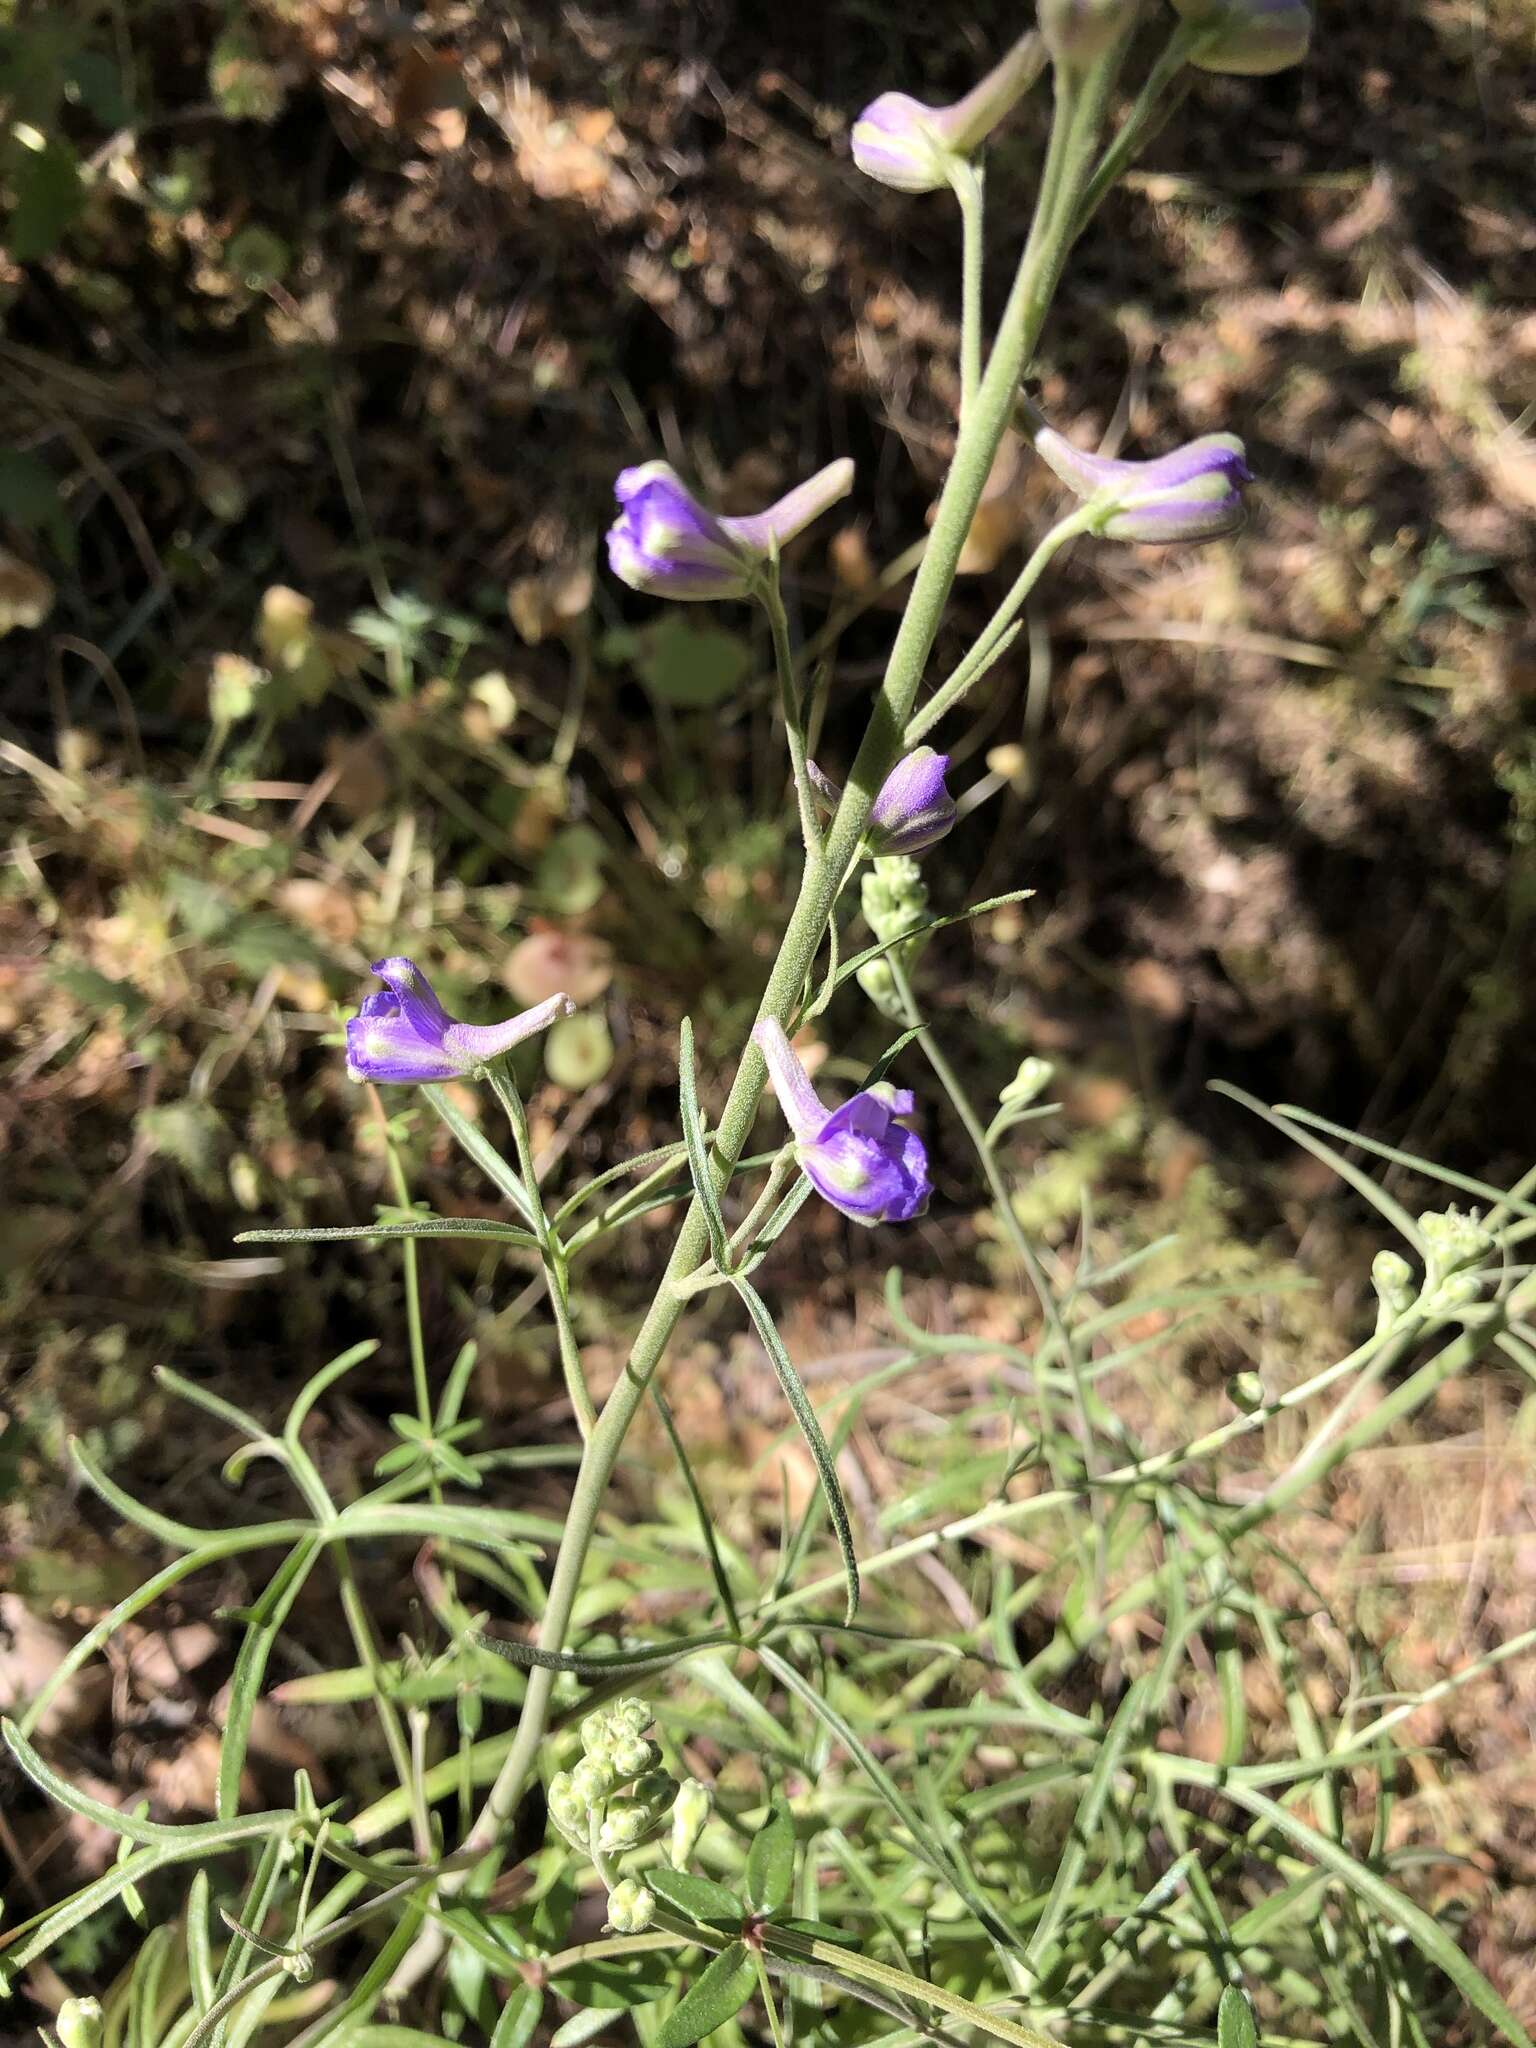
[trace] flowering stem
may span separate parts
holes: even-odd
[[[1070,539],[1088,530],[1094,522],[1087,507],[1080,507],[1049,531],[1035,549],[973,647],[928,703],[909,721],[903,736],[903,750],[910,750],[952,709],[990,666],[1008,632],[1009,626],[1059,549]]]
[[[984,249],[984,190],[982,169],[968,159],[955,160],[950,175],[962,218],[962,315],[960,360],[961,376],[961,419],[974,401],[981,374],[982,348]]]
[[[567,1270],[563,1252],[550,1227],[537,1180],[525,1108],[506,1060],[497,1060],[487,1068],[487,1077],[511,1125],[522,1179],[527,1191],[533,1226],[545,1271],[547,1288],[557,1332],[563,1376],[583,1440],[589,1439],[596,1424],[596,1409],[584,1375],[569,1307]]]
[[[808,772],[805,730],[800,707],[799,690],[785,607],[782,598],[777,560],[773,561],[763,579],[761,598],[769,619],[781,705],[794,780],[802,837],[809,858],[819,858],[822,850],[822,837]]]
[[[787,1024],[800,998],[878,791],[896,761],[962,550],[1015,399],[1019,381],[1044,325],[1059,267],[1060,228],[1032,236],[1014,280],[975,400],[961,427],[926,549],[892,647],[884,678],[823,849],[808,858],[792,913],[759,1006],[758,1019]],[[563,1650],[597,1516],[625,1438],[683,1310],[674,1285],[698,1266],[708,1250],[708,1231],[702,1204],[695,1199],[685,1215],[668,1266],[584,1451],[549,1587],[538,1643],[543,1650]],[[554,1682],[551,1670],[537,1666],[530,1674],[514,1740],[464,1846],[478,1856],[491,1850],[517,1805],[543,1735]],[[748,1040],[718,1122],[714,1151],[717,1186],[724,1186],[746,1146],[767,1075],[762,1055]],[[1071,123],[1074,165],[1093,143],[1078,114]],[[462,1886],[465,1873],[457,1871],[449,1884]]]

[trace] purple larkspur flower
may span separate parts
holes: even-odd
[[[996,65],[969,93],[948,106],[933,107],[897,90],[883,93],[862,110],[849,136],[855,164],[867,175],[892,188],[915,194],[937,190],[950,183],[954,165],[968,157],[1025,93],[1044,69],[1045,49],[1039,35],[1031,31],[1020,38]]]
[[[903,758],[884,781],[869,814],[865,837],[865,848],[872,856],[914,855],[927,849],[948,833],[959,812],[945,784],[951,758],[924,744]],[[810,777],[823,800],[833,809],[841,801],[842,789],[811,762],[807,764]]]
[[[899,1120],[914,1113],[915,1096],[884,1083],[862,1091],[834,1111],[826,1110],[780,1025],[763,1019],[751,1035],[764,1056],[777,1099],[794,1136],[796,1159],[821,1196],[859,1225],[909,1221],[925,1212],[932,1190],[926,1151],[921,1139]]]
[[[695,601],[750,596],[765,563],[852,488],[854,464],[845,457],[829,465],[758,514],[736,517],[718,515],[696,498],[667,462],[657,460],[621,471],[614,486],[621,513],[606,534],[610,568],[628,586],[648,594]]]
[[[372,970],[387,986],[365,998],[357,1014],[346,1024],[347,1072],[353,1080],[396,1083],[435,1082],[459,1077],[506,1052],[526,1038],[573,1011],[571,999],[562,992],[498,1025],[474,1026],[458,1022],[446,1012],[423,972],[409,958],[394,956],[374,963]]]
[[[1228,433],[1203,436],[1162,457],[1147,461],[1126,461],[1083,452],[1048,426],[1035,433],[1034,446],[1045,462],[1081,499],[1101,501],[1105,511],[1095,530],[1111,538],[1150,542],[1207,542],[1235,531],[1244,522],[1243,487],[1252,480],[1241,439]]]
[[[1217,73],[1254,76],[1268,75],[1302,62],[1308,51],[1312,32],[1312,14],[1307,0],[1172,0],[1178,14],[1198,26],[1210,24],[1213,39],[1199,48],[1189,59],[1198,68]]]

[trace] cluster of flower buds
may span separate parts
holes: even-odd
[[[1209,31],[1190,59],[1197,67],[1211,72],[1252,76],[1268,75],[1299,63],[1307,54],[1313,29],[1309,0],[1172,0],[1176,11],[1190,24]]]
[[[861,908],[876,942],[890,949],[856,970],[860,988],[880,1013],[896,1022],[905,1016],[892,959],[905,976],[910,973],[925,941],[916,934],[928,915],[928,891],[915,860],[904,854],[879,857],[865,874],[861,886]]]
[[[874,857],[911,856],[926,850],[949,832],[959,812],[945,784],[951,758],[924,744],[903,758],[884,781],[869,814],[862,851]],[[843,791],[812,762],[808,764],[808,775],[822,801],[832,810],[840,803]]]
[[[863,109],[851,131],[851,149],[857,167],[876,181],[903,192],[922,193],[943,189],[1042,73],[1046,53],[1039,34],[1026,33],[970,92],[950,105],[934,107],[898,91],[885,92]]]
[[[603,1868],[609,1861],[656,1838],[672,1820],[674,1857],[680,1840],[689,1854],[707,1815],[708,1794],[692,1780],[687,1821],[680,1833],[675,1809],[681,1787],[662,1766],[662,1751],[645,1733],[653,1719],[650,1707],[639,1698],[626,1698],[587,1715],[581,1723],[582,1758],[571,1769],[558,1772],[550,1781],[546,1799],[551,1819],[568,1842]],[[620,1933],[637,1933],[649,1924],[655,1901],[642,1881],[627,1879],[612,1883],[609,1900],[609,1923]],[[704,1814],[698,1814],[698,1793],[704,1793]]]
[[[691,602],[753,596],[767,568],[784,546],[851,490],[855,465],[846,458],[833,462],[758,514],[733,517],[718,515],[694,496],[667,462],[657,460],[621,471],[614,486],[621,513],[607,533],[608,560],[614,574],[636,591]]]
[[[1417,1220],[1426,1255],[1422,1283],[1407,1259],[1395,1251],[1383,1250],[1374,1259],[1370,1275],[1378,1301],[1378,1335],[1414,1310],[1433,1322],[1461,1320],[1485,1304],[1484,1281],[1498,1240],[1475,1215],[1464,1214],[1453,1206],[1443,1211],[1426,1211]]]
[[[834,1111],[826,1110],[780,1024],[766,1019],[755,1026],[752,1037],[763,1054],[779,1105],[793,1134],[795,1158],[819,1194],[851,1220],[866,1227],[883,1222],[906,1222],[925,1212],[932,1191],[923,1141],[901,1121],[915,1112],[915,1096],[884,1083],[865,1089]]]
[[[443,1081],[467,1075],[574,1010],[575,1004],[562,992],[496,1026],[469,1026],[456,1021],[446,1012],[422,970],[406,957],[393,957],[374,963],[371,971],[386,983],[385,990],[369,995],[346,1026],[347,1072],[352,1080],[391,1083],[419,1083]]]

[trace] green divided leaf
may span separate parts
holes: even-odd
[[[643,632],[643,650],[634,666],[649,689],[666,703],[680,709],[703,710],[723,702],[735,692],[752,666],[751,650],[739,636],[715,627],[695,625],[680,617],[667,617]]]

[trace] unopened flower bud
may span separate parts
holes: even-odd
[[[1376,1255],[1371,1268],[1372,1283],[1379,1301],[1378,1331],[1405,1315],[1418,1299],[1419,1289],[1413,1270],[1406,1259],[1393,1250],[1383,1250]]]
[[[1207,434],[1154,461],[1126,461],[1083,452],[1050,427],[1043,427],[1035,434],[1035,448],[1050,468],[1091,508],[1102,508],[1093,530],[1107,537],[1149,543],[1206,542],[1234,532],[1244,522],[1243,486],[1252,481],[1242,441],[1232,434]]]
[[[573,1794],[588,1811],[602,1802],[618,1781],[615,1773],[604,1757],[588,1755],[570,1772],[570,1786]]]
[[[881,956],[865,963],[856,970],[856,980],[862,991],[878,1012],[892,1021],[899,1022],[904,1020],[905,1012],[895,975],[888,958]]]
[[[606,1753],[618,1780],[623,1782],[654,1770],[661,1760],[662,1753],[657,1745],[625,1728],[617,1731]]]
[[[1055,65],[1073,70],[1085,68],[1101,57],[1133,22],[1141,0],[1037,0],[1040,29]]]
[[[875,857],[911,856],[927,849],[948,833],[959,812],[945,785],[950,759],[924,744],[905,756],[885,779],[870,811],[864,838],[864,849]],[[812,762],[808,764],[809,777],[822,801],[833,810],[841,800],[843,791]]]
[[[659,1817],[645,1801],[622,1795],[609,1801],[598,1835],[598,1848],[607,1853],[617,1854],[641,1844],[660,1824]]]
[[[101,2003],[95,1997],[71,1998],[65,2000],[56,2017],[55,2030],[62,2048],[99,2048],[104,2038],[104,2018]]]
[[[1046,57],[1040,36],[1030,33],[1021,37],[1000,61],[966,96],[948,106],[931,107],[902,92],[885,92],[863,109],[853,127],[850,140],[854,162],[866,175],[894,189],[917,194],[941,189],[1038,78]]]
[[[1494,1238],[1475,1215],[1464,1215],[1453,1206],[1442,1212],[1426,1212],[1417,1219],[1425,1242],[1430,1270],[1438,1278],[1484,1263],[1494,1248]]]
[[[610,1713],[606,1710],[596,1710],[584,1716],[580,1724],[579,1734],[584,1751],[602,1753],[609,1747],[612,1726]]]
[[[1487,1306],[1483,1299],[1481,1276],[1473,1271],[1460,1271],[1447,1276],[1424,1300],[1424,1312],[1432,1319],[1448,1321],[1463,1320],[1474,1309]]]
[[[651,1891],[636,1879],[623,1879],[610,1893],[608,1903],[608,1924],[616,1932],[622,1934],[638,1934],[647,1930],[654,1916],[655,1900]]]
[[[878,943],[886,944],[905,937],[924,921],[929,895],[916,861],[907,856],[882,856],[867,870],[861,885],[861,906],[866,920]]]
[[[642,1735],[651,1726],[654,1716],[651,1706],[643,1699],[636,1696],[624,1696],[615,1702],[609,1710],[610,1717],[615,1728],[623,1728],[636,1735]]]
[[[711,1792],[700,1780],[690,1777],[678,1787],[673,1804],[670,1846],[670,1859],[674,1869],[685,1869],[690,1861],[710,1814],[712,1803]]]
[[[1015,1076],[1000,1092],[999,1102],[1010,1107],[1023,1108],[1031,1104],[1050,1087],[1055,1071],[1053,1063],[1037,1056],[1030,1056],[1022,1060]]]
[[[1308,0],[1172,0],[1177,13],[1198,27],[1210,27],[1210,37],[1199,45],[1189,60],[1198,68],[1217,73],[1254,76],[1268,75],[1299,63],[1307,55],[1313,26]]]

